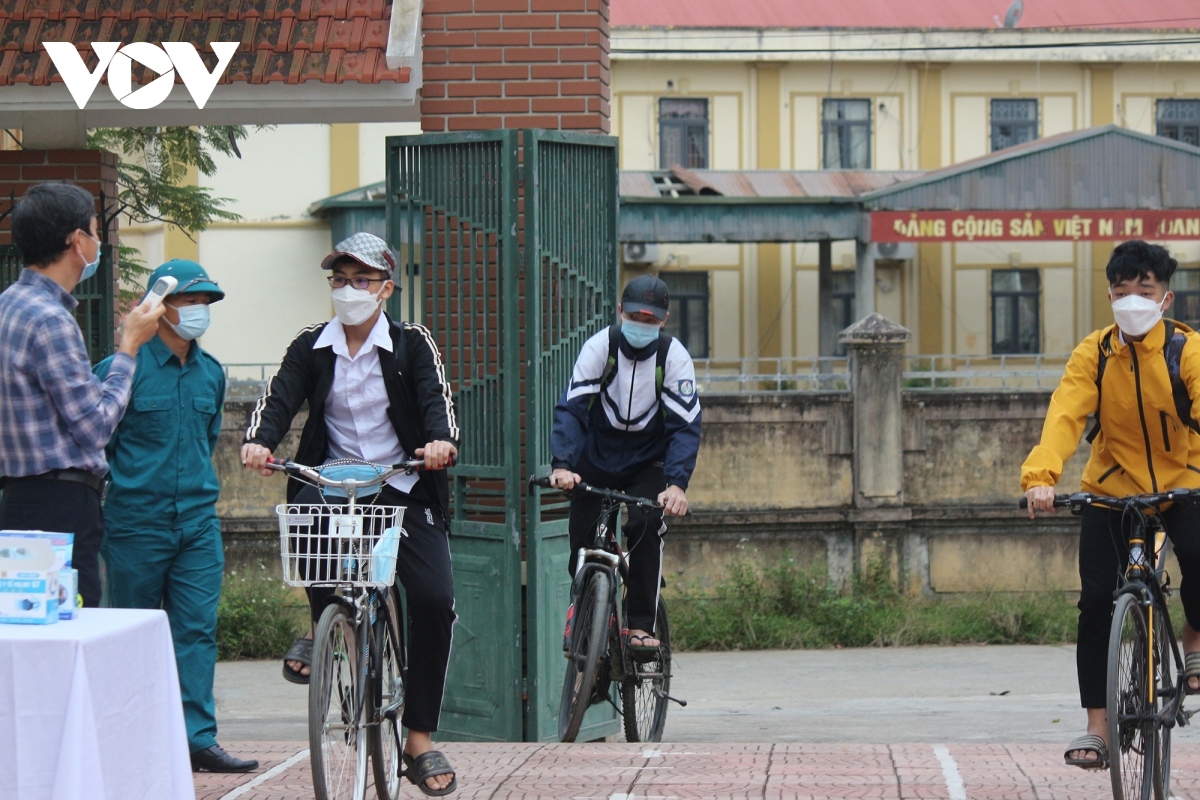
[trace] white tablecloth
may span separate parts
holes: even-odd
[[[48,625],[0,624],[0,799],[13,800],[194,800],[194,788],[172,643],[166,614],[160,610],[82,609],[79,618]]]

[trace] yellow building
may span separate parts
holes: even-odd
[[[752,4],[676,3],[671,0],[612,0],[612,132],[620,137],[621,170],[657,171],[672,167],[723,170],[931,170],[962,162],[1032,139],[1112,123],[1145,133],[1200,143],[1200,15],[1182,20],[1172,0],[1149,0],[1129,9],[1125,20],[1103,19],[1105,11],[1068,1],[1008,26],[991,15],[1004,6],[987,2],[913,5],[856,0],[837,6],[770,0]],[[1088,331],[1111,322],[1103,270],[1113,242],[929,243],[877,252],[874,309],[913,330],[911,352],[933,354],[1067,353]],[[626,251],[626,272],[651,268],[691,300],[684,339],[695,354],[719,360],[764,357],[803,358],[817,355],[817,244],[660,244],[646,253]],[[1179,318],[1200,321],[1200,241],[1165,241],[1183,269],[1173,285],[1183,302]],[[846,324],[854,319],[854,241],[834,242],[834,318]],[[902,19],[911,11],[911,23],[864,28],[865,20]]]

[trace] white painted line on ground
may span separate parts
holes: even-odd
[[[643,751],[642,758],[657,758],[663,756],[662,750],[648,749]]]
[[[933,750],[941,766],[944,778],[949,794],[950,800],[967,800],[964,784],[954,759],[945,745],[934,745]]]
[[[249,782],[238,787],[221,797],[220,800],[233,800],[243,795],[286,770],[309,755],[309,750],[305,749],[295,754],[283,762],[258,776]]]

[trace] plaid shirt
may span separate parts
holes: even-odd
[[[81,331],[73,314],[78,301],[50,278],[26,268],[17,282],[0,294],[0,474],[11,477],[35,475],[56,469],[79,468],[103,476],[108,470],[104,449],[122,417],[130,396],[135,361],[127,354],[118,353],[104,382],[93,376]]]

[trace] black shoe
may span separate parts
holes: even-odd
[[[204,771],[222,773],[239,773],[252,771],[258,769],[260,763],[256,760],[241,760],[230,755],[219,745],[214,745],[206,749],[191,753],[192,772]]]

